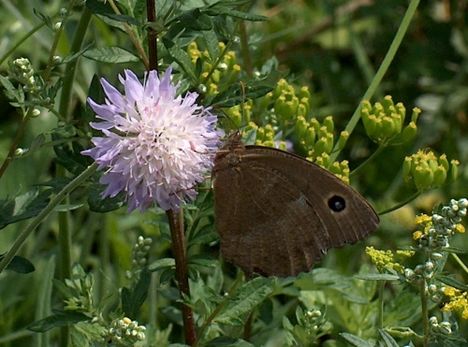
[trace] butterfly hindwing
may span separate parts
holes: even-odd
[[[306,160],[290,153],[266,147],[256,146],[237,146],[216,157],[214,172],[215,211],[217,228],[221,238],[221,251],[226,260],[234,263],[248,273],[255,272],[264,275],[286,276],[309,270],[316,261],[331,247],[337,247],[360,240],[377,227],[378,217],[367,202],[356,192],[329,172]],[[344,201],[344,208],[337,212],[330,207],[340,207]]]

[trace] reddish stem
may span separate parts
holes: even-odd
[[[176,277],[178,285],[182,297],[190,297],[190,290],[188,280],[187,262],[185,240],[184,236],[183,215],[182,211],[170,210],[166,212],[169,222],[172,240],[172,248],[175,259],[176,271]],[[182,304],[182,311],[186,344],[193,346],[196,344],[196,335],[192,308],[186,304]]]

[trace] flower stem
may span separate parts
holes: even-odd
[[[167,215],[170,227],[172,240],[172,248],[175,260],[176,270],[176,277],[182,301],[186,297],[190,297],[190,292],[188,280],[188,273],[186,252],[185,237],[184,239],[183,213],[181,209],[178,211],[171,210],[167,211]],[[183,302],[182,307],[182,311],[184,327],[185,341],[187,345],[194,346],[196,343],[196,335],[192,308]]]
[[[79,186],[91,176],[93,175],[97,167],[97,164],[93,164],[86,169],[79,175],[65,186],[49,203],[23,231],[17,238],[10,249],[0,262],[0,274],[5,269],[19,250],[27,238],[62,200],[70,193]]]
[[[400,45],[403,39],[419,4],[420,0],[411,0],[411,1],[390,47],[379,68],[367,90],[361,100],[368,100],[373,96],[393,60]],[[345,129],[350,135],[352,133],[360,118],[361,101],[353,114]],[[335,161],[343,147],[337,144],[330,156],[330,160],[331,162]]]
[[[251,77],[253,72],[252,61],[249,48],[248,37],[245,21],[241,20],[239,25],[240,33],[241,52],[245,69],[248,75]]]
[[[378,325],[379,329],[383,329],[384,317],[384,295],[385,281],[380,281],[379,284],[378,290],[379,296],[378,300],[379,304],[378,313]]]
[[[43,27],[45,26],[45,22],[41,22],[40,24],[36,26],[32,29],[26,34],[15,44],[5,53],[3,55],[0,59],[0,65],[2,65],[9,56],[14,53],[19,46],[29,38],[33,36],[32,35]]]
[[[61,93],[59,108],[59,113],[62,118],[63,119],[67,120],[67,118],[70,102],[71,100],[72,88],[75,77],[77,63],[79,59],[75,59],[67,63],[64,73],[63,85]],[[86,7],[85,7],[79,22],[75,33],[70,51],[71,56],[72,55],[78,52],[81,48],[85,35],[88,26],[91,18],[91,11]]]
[[[156,11],[155,0],[146,0],[147,8],[147,19],[149,24],[147,29],[148,33],[148,44],[149,66],[149,70],[153,70],[158,71],[158,64],[157,41],[157,33],[155,29],[150,25],[156,21]]]
[[[350,173],[350,177],[354,176],[366,165],[370,162],[376,157],[380,154],[385,147],[384,145],[379,145],[379,147],[366,159],[357,167]]]
[[[398,209],[402,207],[415,199],[419,196],[421,192],[419,191],[416,192],[403,201],[389,208],[382,211],[378,212],[379,215],[383,215],[389,213]]]
[[[468,268],[463,262],[457,254],[453,253],[451,253],[452,256],[455,260],[465,272],[466,273],[468,274]]]
[[[149,67],[149,61],[145,51],[141,44],[140,40],[135,32],[129,24],[124,22],[123,25],[127,34],[128,34],[130,41],[131,41],[138,52],[142,61],[146,68],[147,70]],[[112,9],[116,14],[120,15],[121,13],[119,9],[115,3],[114,0],[108,0],[109,3]]]
[[[426,287],[426,282],[423,278],[420,283],[420,291],[421,305],[421,309],[423,328],[424,334],[423,341],[423,345],[424,347],[428,347],[429,337],[429,329],[428,308],[427,302]]]

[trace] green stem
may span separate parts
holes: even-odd
[[[20,234],[16,239],[9,251],[8,251],[0,262],[0,273],[6,268],[28,237],[59,203],[64,200],[66,196],[78,187],[90,177],[91,177],[96,170],[98,164],[93,164],[86,169],[79,175],[65,186],[49,203],[36,217]]]
[[[246,71],[249,76],[252,76],[253,70],[252,59],[251,57],[249,48],[247,31],[245,21],[241,20],[240,25],[240,36],[241,52],[244,65]]]
[[[69,62],[66,66],[64,74],[63,85],[61,93],[59,108],[59,113],[63,119],[67,119],[67,116],[72,94],[72,88],[75,77],[76,68],[78,60],[78,58]],[[91,17],[91,12],[86,6],[78,24],[74,37],[71,48],[70,53],[72,55],[76,53],[81,49],[82,45]]]
[[[378,318],[378,325],[379,329],[383,329],[384,324],[384,290],[386,281],[380,281],[378,290],[379,296],[378,301],[379,305]]]
[[[350,177],[352,177],[356,175],[362,168],[378,156],[383,150],[383,149],[387,147],[384,145],[379,145],[379,147],[367,158],[357,167],[350,173]]]
[[[0,65],[2,65],[8,58],[11,54],[15,52],[17,48],[21,45],[36,32],[46,25],[43,21],[42,23],[38,25],[32,29],[25,35],[14,45],[0,58]]]
[[[411,0],[411,1],[390,47],[371,83],[361,100],[369,100],[374,94],[393,60],[400,45],[404,37],[418,6],[420,0]],[[352,133],[360,118],[361,102],[360,102],[353,114],[345,129],[350,135]],[[330,161],[332,162],[336,160],[341,150],[337,144],[330,156]]]
[[[423,345],[424,347],[428,347],[429,337],[429,329],[428,308],[426,290],[426,281],[422,278],[420,285],[420,289],[421,309],[422,319],[424,335],[423,340]]]
[[[169,222],[172,241],[172,248],[175,260],[176,270],[176,277],[182,301],[183,300],[188,297],[190,297],[190,291],[188,279],[188,268],[184,230],[183,215],[182,210],[176,211],[170,210],[166,212]],[[197,340],[192,308],[183,302],[182,304],[182,314],[184,329],[185,340],[186,344],[192,346],[196,345]]]
[[[451,253],[451,255],[456,261],[465,272],[466,273],[468,274],[468,268],[459,257],[457,254],[453,253]]]
[[[389,213],[398,209],[402,207],[415,199],[419,196],[421,192],[417,191],[405,200],[395,205],[394,206],[379,212],[379,213],[377,214],[382,215]]]

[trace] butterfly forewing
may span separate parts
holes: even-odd
[[[254,273],[282,276],[295,275],[302,271],[308,271],[317,260],[331,247],[338,247],[361,239],[378,227],[378,218],[372,208],[360,195],[329,172],[306,160],[290,153],[266,147],[237,145],[225,147],[216,157],[214,171],[214,185],[216,226],[221,238],[221,251],[225,259],[237,265],[249,274]]]

